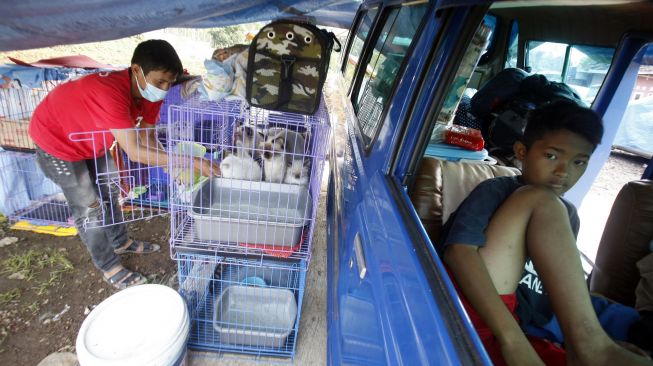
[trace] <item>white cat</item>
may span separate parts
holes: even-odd
[[[223,178],[228,178],[245,180],[258,181],[262,180],[262,170],[259,164],[248,154],[244,154],[240,155],[236,154],[230,154],[224,158],[220,164],[221,174]]]
[[[287,168],[285,174],[284,183],[291,184],[300,185],[304,186],[308,185],[309,180],[310,168],[310,158],[304,158],[304,160],[298,159],[293,160],[287,164]]]

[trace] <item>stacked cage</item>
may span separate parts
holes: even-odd
[[[180,290],[188,303],[192,324],[189,346],[198,349],[259,355],[294,357],[307,270],[310,259],[322,175],[330,132],[326,110],[324,105],[312,116],[269,111],[256,108],[245,109],[238,101],[217,103],[189,103],[169,107],[168,114],[169,169],[174,182],[171,186],[171,256],[178,261]],[[220,167],[220,176],[202,177],[198,172],[199,157]]]
[[[36,147],[29,137],[28,132],[29,122],[34,111],[38,105],[45,97],[58,83],[49,81],[43,82],[42,86],[37,88],[13,87],[0,88],[0,146],[8,150],[33,151]]]
[[[4,198],[0,204],[3,213],[12,221],[26,221],[30,224],[48,226],[52,225],[63,226],[73,226],[74,222],[71,217],[71,213],[60,189],[54,182],[44,176],[37,164],[35,154],[10,151],[1,151],[0,156],[0,195]]]
[[[57,231],[57,227],[73,227],[74,223],[64,197],[59,188],[50,180],[45,177],[38,167],[34,153],[36,147],[28,134],[29,122],[36,107],[55,87],[77,75],[77,70],[67,70],[63,72],[55,70],[49,70],[37,79],[43,81],[32,81],[30,87],[18,80],[5,77],[5,82],[0,88],[0,194],[1,200],[0,209],[12,222],[24,221],[31,225],[45,226],[41,231],[48,231],[47,226]]]

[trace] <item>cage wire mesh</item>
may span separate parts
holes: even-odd
[[[146,155],[135,149],[131,156],[120,144],[116,144],[111,151],[119,176],[120,192],[119,203],[124,208],[155,211],[168,210],[168,191],[169,177],[167,173],[167,159],[160,157],[148,158]],[[163,125],[138,129],[138,138],[146,148],[156,145],[157,150],[165,153],[167,144],[166,132],[168,128]],[[148,139],[142,136],[150,134],[154,138]],[[125,134],[133,131],[124,131],[119,133]],[[135,219],[141,218],[137,216]]]
[[[0,146],[6,150],[23,151],[31,151],[36,148],[28,133],[29,122],[35,109],[44,98],[56,87],[70,80],[95,71],[89,70],[66,69],[62,70],[48,69],[43,74],[44,78],[53,78],[52,80],[48,79],[38,82],[30,82],[31,87],[19,80],[11,80],[7,78],[8,83],[0,85]]]
[[[310,246],[314,228],[322,174],[330,133],[326,108],[323,102],[316,115],[306,115],[270,111],[257,108],[244,109],[238,102],[212,103],[210,108],[185,105],[170,107],[168,116],[170,165],[176,183],[171,186],[171,253],[174,260],[177,253],[214,253],[275,258],[310,259]],[[220,166],[221,176],[209,178],[199,176],[192,168],[196,157],[203,157]]]
[[[10,151],[0,151],[0,195],[2,199],[0,207],[9,220],[14,221],[25,220],[32,224],[46,226],[53,225],[61,227],[71,227],[75,225],[66,200],[59,187],[42,173],[37,164],[35,154]]]
[[[188,346],[195,349],[222,352],[232,352],[266,356],[294,357],[306,277],[306,261],[296,261],[292,263],[268,260],[246,260],[219,256],[179,254],[177,258],[179,278],[179,291],[188,305],[191,322],[191,327]]]
[[[96,152],[96,157],[92,160],[92,170],[103,213],[100,217],[89,218],[86,226],[101,227],[124,223],[161,215],[167,213],[168,203],[168,186],[169,178],[167,173],[168,159],[165,145],[167,127],[163,126],[154,127],[73,133],[69,136],[73,143],[84,144]],[[114,135],[125,141],[131,141],[130,146],[122,146],[115,141]]]

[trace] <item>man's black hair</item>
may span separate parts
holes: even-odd
[[[158,71],[171,72],[179,76],[183,74],[183,69],[182,64],[175,50],[167,41],[161,40],[147,40],[139,44],[134,51],[131,63],[134,64],[138,64],[143,69],[144,75],[151,71]]]
[[[543,105],[529,112],[527,123],[522,140],[527,147],[531,147],[534,142],[543,138],[546,133],[565,129],[575,133],[583,137],[595,147],[601,142],[604,130],[602,119],[597,113],[590,109],[568,100],[557,100]]]

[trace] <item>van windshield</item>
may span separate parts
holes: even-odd
[[[563,82],[572,87],[575,91],[587,105],[591,105],[595,98],[609,68],[614,54],[614,48],[593,46],[571,45],[563,43],[530,41],[527,44],[527,54],[526,65],[532,73],[545,75],[549,81]]]

